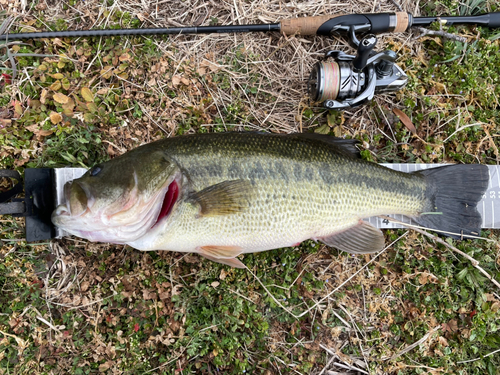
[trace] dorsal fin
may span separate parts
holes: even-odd
[[[314,140],[315,141],[325,143],[334,147],[338,151],[347,156],[355,158],[360,158],[360,152],[355,146],[359,141],[352,139],[346,139],[328,135],[315,133],[294,133],[285,136],[298,138]]]

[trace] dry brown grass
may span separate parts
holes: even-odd
[[[248,105],[248,117],[252,118],[251,122],[242,118],[238,125],[247,125],[251,128],[288,133],[306,129],[312,124],[302,122],[301,112],[310,107],[306,84],[311,68],[328,50],[338,49],[351,53],[355,53],[343,37],[336,38],[283,36],[273,33],[186,35],[169,38],[168,42],[155,42],[158,50],[178,64],[172,75],[187,66],[195,72],[219,72],[227,76],[230,82],[230,90],[206,86],[199,86],[202,96],[209,95],[213,100],[212,105],[218,111],[231,105],[236,99],[246,101]],[[65,1],[41,1],[37,6],[19,2],[9,3],[9,13],[17,17],[18,22],[35,18],[49,22],[62,18],[68,21],[68,29],[84,29],[109,26],[112,14],[118,11],[127,12],[143,21],[143,27],[156,27],[206,25],[215,17],[221,25],[263,23],[275,23],[283,19],[331,13],[393,12],[398,10],[397,2],[347,1],[325,1],[284,3],[275,1],[254,1],[250,2],[232,1],[223,2],[205,1],[115,1],[112,6],[102,6],[102,1],[79,1],[66,10],[62,10]],[[374,128],[369,108],[363,107],[345,113],[345,132],[353,137],[363,131],[374,135],[379,131]],[[396,46],[396,51],[403,54],[414,49],[417,55],[419,47],[410,33],[381,35],[377,49],[383,49],[389,41]],[[171,76],[157,75],[155,82],[151,81],[149,72],[145,72],[143,81],[135,81],[129,86],[137,92],[154,90],[159,96],[172,86]],[[199,107],[200,96],[189,92],[181,93],[171,104],[172,110],[158,114],[155,118],[175,119],[177,107]],[[411,1],[398,4],[400,8],[418,15],[418,6]],[[388,96],[381,95],[377,99],[378,105],[398,105],[394,101],[394,95]],[[83,63],[83,71],[91,71],[94,63],[102,58],[99,53]],[[244,89],[256,86],[259,94],[245,97]],[[240,73],[234,71],[229,62],[238,64]],[[95,90],[102,88],[96,81]],[[277,98],[270,102],[267,95]],[[128,45],[133,50],[138,46]],[[165,129],[170,134],[172,129]]]

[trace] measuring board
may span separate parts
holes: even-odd
[[[500,228],[500,166],[488,165],[490,179],[488,187],[477,207],[482,216],[482,228]],[[64,184],[69,181],[80,177],[87,171],[83,168],[54,168],[56,206],[64,202]],[[439,167],[446,164],[380,164],[386,167],[399,171],[408,173],[424,169]],[[365,219],[376,227],[381,229],[404,228],[401,224],[395,223],[376,217]],[[411,219],[401,215],[387,215],[405,223],[416,225]],[[63,231],[56,228],[57,237],[60,238],[68,234]]]

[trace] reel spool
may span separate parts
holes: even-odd
[[[315,64],[311,73],[309,80],[309,93],[312,100],[316,102],[324,102],[328,100],[342,100],[355,97],[361,91],[365,84],[365,75],[363,72],[353,75],[347,62],[335,61],[322,61]]]
[[[397,57],[395,52],[389,50],[374,54],[373,49],[377,41],[375,35],[367,35],[360,41],[354,40],[358,47],[356,56],[346,54],[341,51],[330,51],[326,53],[325,60],[315,64],[308,80],[308,89],[311,100],[315,102],[322,102],[324,108],[342,110],[359,106],[372,99],[375,93],[392,92],[403,88],[407,82],[407,77],[401,68],[394,63]]]

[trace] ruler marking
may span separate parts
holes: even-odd
[[[483,220],[482,227],[484,228],[486,227],[485,210],[485,202],[483,199],[482,204],[482,222]]]
[[[495,226],[493,225],[495,222],[494,207],[495,206],[494,203],[493,199],[491,203],[492,207],[492,224],[489,226],[491,227]]]

